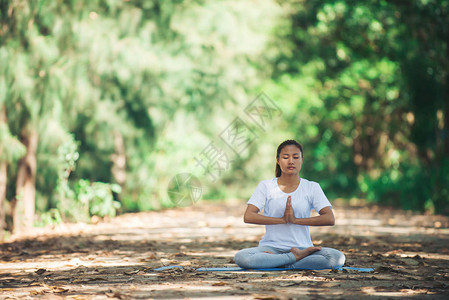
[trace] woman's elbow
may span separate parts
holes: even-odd
[[[247,223],[248,224],[254,224],[254,219],[250,216],[243,216],[243,222]]]
[[[246,214],[245,212],[243,219],[244,223],[246,223],[253,224],[255,220],[255,218],[257,214],[251,212],[247,212]]]
[[[328,226],[334,226],[335,224],[335,220],[334,216],[330,216],[329,220],[328,221]]]
[[[251,217],[249,215],[245,214],[243,218],[244,223],[251,223]]]

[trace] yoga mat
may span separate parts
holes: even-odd
[[[161,267],[158,268],[152,270],[154,271],[161,271],[171,269],[183,269],[183,267],[181,266],[165,266]]]
[[[372,272],[375,270],[372,268],[365,268],[349,267],[343,267],[337,270],[344,270],[342,269],[348,270],[352,270],[362,272]]]
[[[238,267],[222,267],[208,268],[202,267],[195,270],[198,271],[273,271],[294,270],[307,270],[305,269],[301,269],[283,268],[270,268],[250,269],[246,269]],[[371,272],[375,270],[372,268],[365,268],[347,267],[343,267],[338,269],[339,270],[351,270],[361,272]],[[155,269],[153,270],[156,271],[161,271],[171,269],[181,269],[184,267],[180,266],[175,266],[177,265],[173,266],[166,266]],[[316,270],[314,269],[307,269],[308,270]]]

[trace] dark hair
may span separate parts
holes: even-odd
[[[302,157],[303,159],[303,149],[301,144],[294,140],[287,140],[283,142],[278,146],[277,151],[276,157],[278,160],[280,153],[284,147],[291,145],[293,145],[299,148]],[[275,176],[278,177],[280,177],[282,172],[281,171],[279,164],[276,162],[275,172]]]

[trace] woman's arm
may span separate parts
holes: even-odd
[[[287,223],[285,218],[280,218],[270,217],[259,214],[259,207],[258,209],[255,205],[249,204],[248,205],[244,215],[244,222],[247,223],[262,225],[282,224],[286,224]]]
[[[335,220],[333,212],[330,206],[322,208],[319,212],[319,216],[312,217],[306,218],[295,218],[292,206],[290,196],[288,200],[287,199],[286,211],[285,215],[289,216],[287,219],[289,223],[300,225],[315,226],[332,226],[335,224]]]

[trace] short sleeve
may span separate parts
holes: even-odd
[[[251,204],[259,208],[260,212],[265,206],[267,195],[267,189],[266,184],[262,181],[261,181],[256,188],[256,189],[248,201],[247,204]]]
[[[330,206],[332,209],[332,206],[328,199],[324,193],[321,187],[318,183],[314,183],[313,189],[312,202],[313,209],[317,212],[318,212],[325,207]]]

